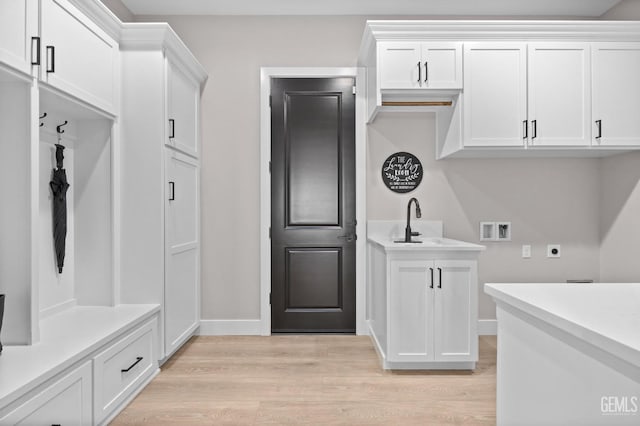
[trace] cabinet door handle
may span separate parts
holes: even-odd
[[[175,120],[173,119],[169,119],[170,127],[170,132],[169,139],[173,139],[175,136]]]
[[[596,120],[595,122],[598,128],[598,135],[594,138],[599,139],[600,139],[602,135],[602,129],[601,120]]]
[[[420,85],[422,85],[421,72],[421,66],[420,62],[417,63],[418,73],[418,80],[417,80]]]
[[[442,289],[442,270],[441,268],[437,268],[439,273],[439,283],[438,288]]]
[[[537,120],[533,120],[531,121],[532,127],[532,139],[535,139],[537,136]]]
[[[428,81],[428,63],[426,60],[424,64],[425,70],[425,78],[424,82],[427,83]]]
[[[140,362],[143,360],[143,357],[137,357],[135,362],[126,369],[121,369],[121,372],[128,372],[133,368]]]
[[[55,73],[55,47],[53,46],[46,46],[47,56],[47,67],[46,72],[49,73]]]
[[[431,279],[431,283],[430,288],[433,289],[434,287],[434,270],[433,268],[429,268],[430,270]]]
[[[40,37],[36,36],[31,38],[31,65],[41,65],[41,41]],[[35,60],[34,57],[34,51],[35,53]],[[34,46],[35,43],[35,48]]]
[[[169,183],[170,194],[169,201],[174,201],[175,199],[175,182],[171,181]]]
[[[524,120],[523,123],[523,139],[527,139],[528,137],[528,120]]]

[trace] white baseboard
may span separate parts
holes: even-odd
[[[479,335],[497,335],[497,320],[478,320],[477,330]]]
[[[255,320],[201,320],[198,335],[205,336],[236,335],[261,335],[262,327],[261,320],[257,319]]]

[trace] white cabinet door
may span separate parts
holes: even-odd
[[[462,43],[449,42],[437,43],[402,42],[381,42],[378,47],[380,78],[380,89],[458,89],[462,87]]]
[[[413,361],[417,362],[433,360],[434,355],[433,338],[433,323],[434,319],[433,304],[433,284],[431,280],[433,267],[433,262],[417,261],[391,261],[391,278],[389,292],[389,340],[388,361]]]
[[[1,425],[22,425],[26,426],[39,425],[87,425],[92,424],[92,378],[91,361],[87,361],[85,364],[71,372],[55,383],[47,387],[25,403],[0,420]]]
[[[434,341],[435,361],[477,361],[477,339],[474,324],[476,301],[476,261],[452,260],[449,261],[439,261],[435,262],[436,274],[436,281],[434,309],[435,320]]]
[[[593,59],[593,140],[595,145],[608,146],[619,146],[640,145],[640,43],[594,43],[592,47]]]
[[[165,312],[165,355],[170,356],[193,332],[199,324],[199,261],[200,251],[199,228],[199,167],[197,161],[170,148],[165,148],[166,159],[167,197],[165,219],[166,248],[165,257],[165,294],[164,298]]]
[[[166,142],[167,145],[196,157],[199,155],[198,141],[199,87],[198,83],[191,78],[183,71],[179,67],[167,60],[168,103],[169,124],[168,135]]]
[[[411,89],[421,87],[423,78],[424,78],[421,60],[421,44],[416,42],[381,42],[378,46],[380,89]]]
[[[119,51],[117,43],[95,24],[81,13],[66,0],[42,0],[41,17],[41,27],[43,62],[40,72],[42,80],[62,91],[70,94],[98,108],[111,113],[115,113],[116,97],[116,78],[118,70],[118,59]]]
[[[535,146],[589,146],[591,141],[591,121],[590,117],[591,95],[591,82],[590,45],[586,43],[555,43],[529,43],[528,90],[528,118],[530,122],[529,143]]]
[[[462,43],[423,43],[421,47],[423,67],[423,87],[433,89],[457,89],[462,88],[463,81],[462,76]]]
[[[31,61],[36,62],[37,56],[37,43],[34,39],[33,44],[34,50],[32,59],[32,37],[38,37],[37,26],[37,22],[38,14],[36,1],[28,0],[2,0],[0,3],[0,62],[5,64],[27,74],[31,73]]]
[[[525,125],[527,118],[527,94],[526,44],[522,43],[469,43],[464,46],[464,147],[485,146],[513,146],[520,147],[524,145]]]

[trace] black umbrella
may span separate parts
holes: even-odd
[[[52,191],[53,199],[53,231],[54,243],[56,254],[58,270],[61,274],[63,269],[65,254],[65,243],[67,231],[67,214],[66,195],[69,185],[67,181],[66,172],[62,165],[64,160],[63,151],[65,147],[56,143],[56,167],[53,171],[52,178],[50,182],[50,187]]]

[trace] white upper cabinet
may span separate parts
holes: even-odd
[[[2,0],[0,3],[0,62],[4,63],[24,73],[31,73],[32,62],[37,63],[37,38],[31,39],[37,36],[38,13],[37,8],[37,2],[32,0]],[[32,42],[33,44],[33,58],[32,55]]]
[[[448,42],[438,43],[398,42],[382,42],[378,44],[379,54],[380,89],[460,89],[462,85],[462,43],[452,43]]]
[[[193,78],[188,76],[181,68],[167,59],[168,108],[169,121],[168,136],[165,144],[195,157],[199,156],[198,143],[198,124],[200,92],[200,83]]]
[[[590,127],[591,83],[590,45],[586,43],[517,43],[482,42],[465,44],[465,61],[464,147],[548,147],[589,146],[591,135]]]
[[[521,147],[525,145],[527,112],[527,93],[526,44],[522,43],[465,43],[464,51],[464,145],[469,147],[482,146],[508,146]]]
[[[114,113],[117,101],[117,93],[116,78],[119,66],[118,61],[119,45],[93,22],[81,13],[66,0],[42,0],[41,5],[41,16],[42,64],[39,78],[52,86],[109,113]]]
[[[593,64],[593,145],[608,146],[619,146],[640,145],[640,43],[594,43],[592,46]]]
[[[527,142],[533,146],[589,146],[591,141],[591,80],[590,45],[586,43],[570,43],[554,42],[552,43],[531,43],[528,47],[528,116],[530,128]]]

